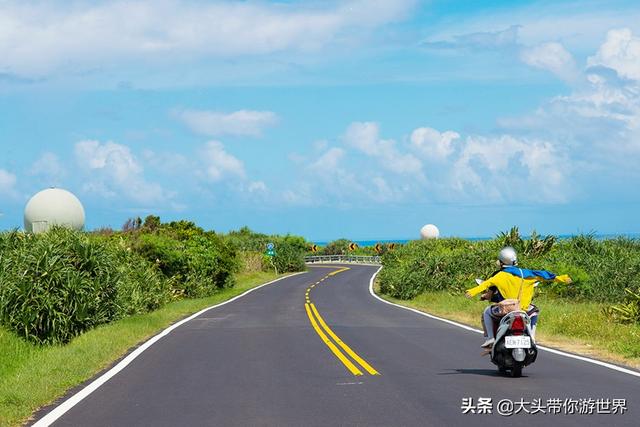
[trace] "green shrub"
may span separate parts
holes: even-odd
[[[124,316],[156,309],[171,298],[170,286],[162,277],[155,266],[129,250],[123,242],[116,244],[103,235],[90,235],[61,228],[55,228],[39,236],[16,232],[0,234],[0,321],[20,335],[31,341],[44,344],[64,343],[88,329]]]
[[[163,274],[172,284],[175,295],[196,298],[211,295],[219,289],[233,286],[234,282],[233,274],[239,270],[240,266],[236,249],[232,244],[214,233],[210,232],[205,233],[185,222],[179,222],[167,227],[163,225],[159,232],[151,234],[144,233],[131,236],[133,250],[151,262],[155,263]]]
[[[156,266],[134,252],[125,243],[122,239],[115,243],[117,267],[120,274],[120,279],[118,283],[117,302],[120,317],[152,311],[161,307],[172,299],[172,287],[169,281],[164,278]]]
[[[185,252],[187,259],[187,269],[184,273],[185,281],[184,288],[186,297],[202,297],[211,295],[219,289],[232,287],[235,282],[234,273],[238,271],[240,266],[235,247],[211,232],[205,236],[193,237],[185,242]]]
[[[148,234],[144,233],[131,237],[131,246],[134,251],[150,262],[155,263],[166,278],[174,278],[177,280],[184,280],[184,275],[188,268],[188,261],[184,243],[176,239],[166,235],[158,234]]]
[[[3,251],[0,275],[0,318],[3,323],[27,339],[41,343],[63,343],[91,327],[110,321],[118,316],[117,295],[117,284],[120,276],[113,252],[104,244],[91,240],[85,235],[63,229],[54,229],[42,235],[16,234],[21,243],[14,245],[12,249]]]
[[[634,292],[630,289],[626,289],[627,297],[623,303],[612,305],[604,310],[605,314],[614,320],[623,323],[640,323],[640,289]]]
[[[351,241],[347,239],[338,239],[328,243],[328,244],[321,249],[321,255],[340,255],[348,253],[348,247]]]
[[[519,231],[518,227],[513,227],[507,232],[502,232],[495,238],[501,247],[508,246],[514,247],[521,256],[530,257],[536,257],[541,256],[549,252],[554,246],[556,242],[556,236],[547,236],[543,238],[534,230],[528,239],[523,239]]]
[[[437,240],[413,241],[385,254],[382,258],[383,268],[380,274],[381,291],[397,298],[410,299],[425,291],[449,290],[453,292],[457,292],[472,286],[474,277],[487,277],[494,270],[495,246],[492,242],[479,242],[473,243],[460,239],[441,239]]]
[[[623,238],[604,240],[597,240],[592,235],[578,236],[559,242],[550,253],[541,258],[541,264],[545,266],[552,271],[569,273],[574,280],[574,284],[566,291],[572,296],[583,299],[614,302],[622,301],[625,297],[625,289],[640,284],[640,244],[637,240]]]
[[[258,272],[263,271],[268,269],[264,264],[264,254],[260,252],[256,251],[243,251],[239,253],[241,271],[249,273],[250,272]]]
[[[239,230],[230,232],[224,237],[240,251],[254,251],[262,253],[265,251],[268,243],[274,243],[274,237],[278,237],[255,232],[245,226]]]
[[[276,245],[275,252],[276,253],[272,260],[265,259],[262,264],[268,267],[271,261],[272,261],[279,273],[290,272],[304,271],[306,267],[304,261],[304,255],[307,249],[302,249],[293,242],[289,241],[285,238],[282,242]]]
[[[269,259],[265,254],[262,258],[262,265],[265,270],[273,268],[272,263],[276,266],[278,272],[290,272],[303,271],[305,268],[304,257],[308,251],[310,246],[309,242],[299,236],[288,235],[284,236],[262,234],[251,231],[248,227],[244,227],[239,230],[228,233],[224,238],[233,245],[240,251],[244,251],[266,254],[267,243],[273,243],[275,247],[275,256],[273,260]]]
[[[460,239],[442,239],[427,241],[414,241],[395,250],[384,254],[382,261],[385,268],[380,272],[381,291],[397,298],[410,299],[424,291],[443,290],[459,293],[473,286],[475,277],[485,278],[496,270],[495,261],[499,249],[505,245],[512,245],[518,250],[520,266],[533,269],[545,269],[558,274],[569,274],[575,282],[570,285],[547,283],[540,285],[537,292],[551,296],[584,300],[619,302],[625,300],[625,288],[640,286],[640,241],[633,239],[623,238],[599,240],[592,235],[582,235],[559,241],[551,236],[543,238],[534,233],[529,239],[522,238],[516,228],[487,241],[468,241]]]

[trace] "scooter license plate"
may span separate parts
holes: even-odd
[[[529,336],[505,336],[505,348],[531,348],[531,340]]]

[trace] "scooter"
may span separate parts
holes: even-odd
[[[523,367],[533,364],[537,357],[537,348],[531,328],[531,320],[525,311],[514,311],[503,316],[497,328],[495,342],[491,350],[491,361],[496,365],[501,373],[505,373],[510,372],[511,377],[521,377]]]
[[[522,368],[535,362],[537,355],[537,347],[535,341],[535,327],[531,328],[531,318],[527,312],[518,310],[510,312],[501,318],[499,324],[493,323],[495,341],[490,351],[491,361],[496,365],[501,373],[505,373],[509,372],[512,377],[520,377],[522,374]],[[482,279],[476,279],[477,284],[482,283]],[[537,311],[530,314],[537,317]]]

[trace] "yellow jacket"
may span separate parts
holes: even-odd
[[[502,271],[483,282],[477,286],[466,291],[473,297],[481,293],[493,285],[497,288],[505,299],[518,299],[518,295],[522,284],[520,299],[521,309],[526,310],[530,304],[533,296],[535,283],[544,281],[537,277],[524,279],[506,272]],[[563,283],[567,284],[572,282],[568,275],[556,276],[553,282]]]

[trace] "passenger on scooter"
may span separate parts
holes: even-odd
[[[535,284],[542,281],[552,281],[567,284],[571,283],[571,278],[567,275],[558,276],[545,270],[530,270],[517,267],[517,253],[512,247],[505,247],[499,252],[498,262],[501,270],[477,286],[466,291],[466,297],[471,298],[489,289],[494,291],[483,294],[483,299],[487,299],[497,303],[503,299],[519,299],[521,310],[528,312],[532,318],[532,328],[536,327],[538,308],[531,304]],[[501,318],[498,304],[489,305],[484,311],[482,319],[487,338],[481,346],[485,348],[491,347],[495,341],[493,323]]]

